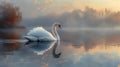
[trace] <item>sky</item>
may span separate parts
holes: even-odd
[[[52,25],[52,24],[56,22],[60,22],[62,24],[66,27],[83,27],[90,28],[88,27],[96,28],[94,27],[109,28],[115,28],[120,29],[120,4],[120,0],[0,0],[0,4],[3,1],[9,2],[18,7],[19,7],[20,11],[22,14],[22,19],[21,24],[27,26],[37,26],[39,25],[44,26],[48,26],[48,27]]]
[[[120,6],[119,3],[120,5],[120,0],[4,0],[10,2],[20,7],[20,8],[22,12],[25,17],[31,17],[27,15],[32,15],[32,17],[43,16],[41,15],[52,14],[60,14],[66,12],[70,12],[77,9],[83,9],[87,6],[98,10],[102,10],[106,8],[112,11],[119,11]],[[0,0],[0,1],[4,1],[2,0]]]

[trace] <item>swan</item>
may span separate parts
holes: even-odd
[[[60,40],[60,38],[57,32],[57,28],[61,28],[61,24],[57,23],[54,23],[52,27],[52,33],[49,32],[42,27],[38,27],[34,28],[28,32],[26,36],[24,36],[24,38],[30,41],[51,41]]]

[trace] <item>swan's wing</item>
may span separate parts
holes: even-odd
[[[40,40],[44,39],[43,40],[49,39],[47,40],[51,39],[49,40],[53,39],[54,40],[55,39],[50,32],[49,32],[42,27],[37,27],[35,28],[34,28],[31,30],[30,31],[27,35],[29,36],[33,36],[39,38]]]

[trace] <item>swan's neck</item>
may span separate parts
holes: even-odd
[[[60,38],[57,32],[57,27],[54,25],[52,29],[53,36],[58,40],[60,40]]]

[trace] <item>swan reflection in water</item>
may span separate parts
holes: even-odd
[[[50,42],[30,42],[26,43],[26,46],[29,47],[30,51],[31,50],[38,55],[42,55],[48,51],[53,48],[53,49],[52,53],[54,58],[59,58],[61,54],[61,51],[60,53],[56,53],[56,49],[57,47],[60,43],[60,41],[52,41]]]

